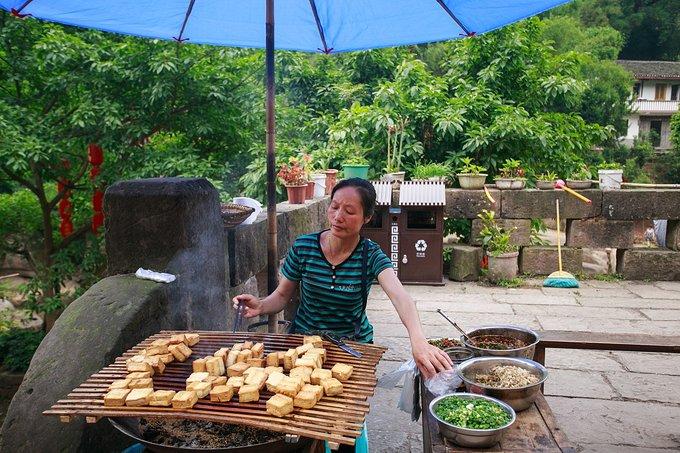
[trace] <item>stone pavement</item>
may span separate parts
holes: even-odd
[[[624,352],[547,350],[546,363],[551,373],[544,390],[558,422],[570,440],[580,451],[655,453],[680,450],[680,355]],[[594,280],[582,281],[580,289],[557,289],[540,287],[542,280],[527,280],[522,288],[509,289],[472,283],[447,282],[443,287],[408,286],[407,290],[416,301],[426,336],[457,336],[456,331],[435,311],[440,308],[465,328],[494,323],[508,323],[528,326],[534,329],[669,335],[680,335],[680,282],[609,282]],[[372,452],[422,452],[421,422],[410,422],[410,416],[396,408],[402,388],[376,390],[368,420],[370,448]],[[375,328],[375,342],[390,348],[379,365],[378,376],[395,369],[410,356],[409,340],[396,312],[380,287],[374,285],[368,305],[368,315]]]

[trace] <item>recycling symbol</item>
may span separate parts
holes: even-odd
[[[417,241],[415,245],[416,251],[420,252],[424,252],[427,248],[427,244],[425,240],[421,239]]]

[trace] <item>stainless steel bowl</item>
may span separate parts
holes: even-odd
[[[504,357],[479,357],[468,360],[457,366],[457,374],[464,382],[468,391],[475,394],[481,394],[493,397],[503,401],[509,405],[517,412],[524,410],[531,406],[540,391],[541,384],[548,378],[548,370],[540,364],[532,360],[522,358]],[[474,378],[477,374],[489,372],[493,366],[503,365],[516,366],[527,370],[539,378],[538,382],[525,387],[515,388],[496,388],[477,383]]]
[[[479,348],[469,343],[465,337],[461,336],[461,340],[466,347],[474,351],[477,356],[523,357],[529,359],[533,359],[536,345],[539,340],[539,336],[533,331],[524,327],[509,325],[495,325],[481,327],[470,331],[466,336],[473,340],[475,337],[487,335],[501,335],[521,340],[527,345],[521,348],[501,350]]]
[[[461,446],[475,448],[485,448],[490,447],[498,443],[501,439],[504,432],[515,422],[516,416],[515,411],[507,404],[494,398],[482,395],[477,395],[469,393],[452,393],[435,398],[429,405],[429,411],[433,418],[437,421],[440,432],[444,437]],[[476,429],[464,428],[453,425],[439,418],[435,412],[438,405],[443,399],[452,396],[469,400],[482,399],[491,401],[497,404],[511,416],[510,421],[505,425],[495,429]]]

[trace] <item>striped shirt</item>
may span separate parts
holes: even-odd
[[[300,301],[292,331],[298,333],[304,333],[314,330],[329,330],[341,336],[353,336],[357,319],[361,319],[360,333],[356,341],[371,342],[373,338],[373,328],[363,310],[363,298],[361,292],[361,275],[363,242],[367,240],[367,274],[366,283],[368,292],[374,279],[384,270],[392,267],[391,261],[375,242],[366,239],[360,240],[356,248],[344,262],[334,266],[329,263],[322,251],[320,240],[321,232],[299,236],[289,251],[281,269],[282,274],[290,281],[300,282]]]

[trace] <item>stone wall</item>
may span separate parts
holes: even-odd
[[[220,218],[218,191],[205,179],[163,178],[119,182],[108,188],[105,197],[105,228],[109,275],[68,306],[40,345],[21,384],[10,405],[2,430],[0,451],[31,451],[40,452],[63,451],[120,451],[131,442],[118,434],[105,419],[88,426],[78,416],[70,424],[63,424],[55,417],[44,417],[41,413],[89,377],[143,339],[163,329],[190,329],[225,330],[232,326],[233,312],[227,299],[242,291],[264,296],[266,292],[266,214],[261,215],[254,224],[226,231]],[[277,208],[279,257],[283,258],[296,236],[324,228],[328,197],[296,206],[281,203]],[[174,274],[178,278],[172,284],[162,284],[137,279],[131,274],[141,267]]]
[[[567,270],[578,273],[582,270],[580,261],[583,249],[613,248],[617,250],[617,272],[627,279],[646,280],[680,280],[680,190],[664,189],[602,191],[598,189],[578,191],[593,202],[587,204],[562,191],[529,189],[525,190],[488,190],[495,202],[491,203],[482,190],[446,189],[445,217],[457,219],[468,219],[471,223],[472,237],[468,244],[475,246],[480,245],[476,238],[481,227],[477,215],[484,209],[495,211],[500,223],[508,228],[517,227],[512,235],[514,243],[520,246],[520,271],[536,274],[548,274],[556,269],[556,247],[531,246],[529,241],[530,233],[530,218],[551,219],[555,217],[555,200],[559,198],[561,218],[566,220],[566,238],[564,254]],[[648,247],[636,240],[636,229],[642,220],[669,219],[665,249]],[[457,263],[455,269],[467,269],[462,273],[453,270],[449,275],[454,279],[468,279],[475,273],[470,270],[474,263]],[[475,254],[463,253],[461,248],[454,256],[474,259]],[[399,200],[396,194],[392,200]]]

